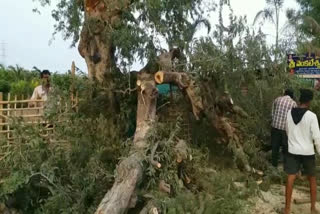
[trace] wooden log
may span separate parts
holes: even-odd
[[[154,156],[157,148],[158,146],[158,141],[155,146],[153,148],[150,155],[150,162],[153,166],[157,168],[161,168],[161,164],[157,161],[154,160]]]
[[[142,177],[143,170],[142,165],[143,158],[142,153],[137,152],[120,162],[119,166],[117,168],[117,175],[113,186],[104,197],[95,213],[98,214],[116,214],[125,213],[129,206],[131,199],[135,194],[137,184],[141,181]]]
[[[188,157],[188,147],[185,141],[183,140],[178,140],[178,141],[174,148],[174,152],[176,153],[176,161],[179,163],[183,162],[182,161],[187,159]]]
[[[172,59],[177,56],[178,52],[173,50],[169,53],[165,53],[158,56],[156,60],[148,62],[146,66],[142,69],[140,71],[137,76],[137,83],[138,103],[137,110],[136,131],[134,136],[133,145],[131,149],[131,155],[125,159],[121,161],[117,169],[117,175],[113,186],[105,196],[96,211],[96,214],[122,214],[127,212],[129,207],[132,207],[136,197],[136,191],[137,185],[141,182],[143,170],[144,152],[148,145],[146,139],[147,134],[153,126],[156,118],[156,107],[158,91],[156,87],[155,88],[156,83],[153,75],[159,70],[159,67],[166,68],[172,68]]]
[[[159,190],[166,193],[170,194],[171,190],[171,186],[168,184],[163,180],[162,179],[159,183]]]
[[[154,201],[149,201],[145,207],[141,210],[139,214],[157,214],[159,213],[158,209],[153,202]]]
[[[142,178],[143,169],[144,153],[147,143],[145,139],[147,134],[152,127],[155,120],[156,114],[157,88],[156,90],[154,79],[152,74],[144,73],[139,73],[138,76],[139,83],[138,88],[138,98],[137,121],[136,131],[135,133],[132,150],[133,153],[128,157],[121,161],[117,169],[117,175],[114,183],[112,187],[104,197],[95,213],[96,214],[122,214],[127,212],[128,208],[134,206],[134,198],[136,198],[137,185],[141,182]]]
[[[187,88],[190,84],[190,80],[187,74],[185,73],[176,72],[158,71],[155,75],[155,80],[157,84],[171,83],[175,84],[181,89]]]
[[[155,120],[156,114],[156,99],[158,95],[158,91],[155,86],[155,82],[152,74],[142,73],[137,74],[138,81],[137,82],[138,90],[137,88],[138,96],[137,123],[136,121],[137,126],[135,135],[134,136],[134,143],[139,147],[145,147],[144,142],[145,137],[150,128]]]
[[[191,81],[190,84],[185,90],[188,96],[192,106],[193,113],[197,120],[199,120],[200,113],[204,110],[203,101],[202,102],[202,97],[196,93],[194,82],[195,81]]]

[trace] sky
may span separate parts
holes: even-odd
[[[80,68],[82,71],[86,72],[86,65],[83,58],[79,54],[77,48],[70,48],[71,40],[64,41],[60,34],[56,35],[54,40],[50,43],[54,29],[53,26],[55,22],[51,16],[51,11],[55,6],[39,8],[41,14],[31,12],[35,7],[39,6],[36,2],[29,0],[11,1],[1,0],[0,17],[0,62],[6,66],[13,65],[18,65],[27,69],[31,69],[34,65],[40,69],[48,69],[52,71],[64,72],[70,69],[72,61],[75,61],[76,66]],[[265,0],[230,0],[235,15],[240,16],[246,15],[249,24],[252,24],[256,14],[266,6]],[[286,23],[285,10],[288,8],[299,8],[294,0],[284,0],[284,7],[281,14],[280,21],[281,27]],[[275,28],[270,24],[263,24],[262,31],[268,35],[267,39],[270,44],[274,41],[275,35]],[[212,23],[216,23],[217,17],[217,12],[209,18]],[[142,65],[133,65],[133,69],[139,69]],[[225,19],[228,19],[228,10],[223,11],[226,15]],[[54,0],[51,2],[56,2],[59,0]],[[255,26],[257,29],[259,26]]]

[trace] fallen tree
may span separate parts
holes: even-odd
[[[120,161],[116,171],[114,183],[102,200],[96,212],[98,214],[104,214],[124,213],[130,208],[135,207],[139,186],[143,181],[145,167],[144,163],[147,159],[153,167],[162,169],[163,165],[152,158],[157,149],[155,145],[150,157],[146,158],[145,150],[150,146],[146,139],[156,123],[156,108],[158,91],[155,85],[167,83],[178,86],[191,104],[193,115],[197,121],[204,117],[209,118],[213,129],[217,130],[224,142],[231,147],[233,152],[242,154],[243,165],[250,170],[241,146],[241,136],[235,126],[234,121],[226,116],[226,112],[236,112],[228,96],[220,95],[217,91],[210,89],[208,93],[204,93],[206,84],[199,84],[187,73],[174,70],[173,59],[179,58],[180,53],[187,50],[199,23],[203,23],[210,29],[209,22],[203,18],[203,8],[200,0],[174,1],[144,1],[125,0],[121,1],[115,0],[85,0],[73,1],[69,0],[60,2],[54,15],[58,23],[56,30],[66,33],[66,38],[73,36],[75,44],[79,39],[78,51],[85,60],[88,68],[89,77],[95,83],[104,87],[106,96],[113,106],[114,96],[113,92],[115,88],[113,74],[120,70],[118,65],[131,65],[136,59],[136,54],[142,59],[150,60],[146,66],[138,72],[136,84],[138,97],[136,127],[130,153],[127,157]],[[167,44],[171,51],[163,53],[156,57],[161,48],[157,46],[157,33],[165,38]],[[162,181],[160,186],[163,192],[171,192],[167,181]],[[187,184],[190,179],[188,175],[183,175]],[[177,162],[183,162],[183,155],[177,158]],[[180,139],[176,143],[182,145],[184,139]],[[172,49],[176,45],[182,49]],[[221,7],[225,4],[221,0]],[[154,211],[155,207],[149,206]]]
[[[156,120],[156,108],[158,92],[155,84],[161,84],[168,83],[177,85],[186,96],[191,104],[194,117],[199,121],[202,113],[211,118],[212,122],[213,128],[218,130],[227,141],[235,145],[237,150],[232,152],[243,152],[240,140],[236,129],[230,121],[222,115],[217,115],[217,109],[206,110],[206,106],[203,103],[201,95],[197,89],[195,81],[186,73],[167,71],[155,71],[159,68],[163,67],[162,63],[168,65],[172,64],[173,59],[178,56],[179,49],[174,49],[169,52],[158,56],[155,65],[143,68],[137,75],[137,83],[138,103],[136,125],[136,129],[130,155],[119,163],[117,170],[115,181],[112,187],[104,197],[95,214],[117,214],[124,213],[130,208],[134,207],[137,200],[137,189],[143,178],[145,154],[145,149],[149,146],[146,140],[147,135],[153,127]],[[161,190],[170,193],[170,187],[163,180],[159,185]],[[156,167],[161,169],[161,163],[155,162],[151,156],[150,163]],[[242,161],[247,170],[251,170],[245,157]],[[180,156],[176,158],[178,163],[187,157]],[[230,102],[230,97],[227,99],[222,97],[221,102]],[[191,181],[186,174],[185,178],[187,183]],[[156,208],[152,206],[153,213],[156,213]],[[156,149],[155,146],[153,153]]]

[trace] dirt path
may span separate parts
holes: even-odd
[[[285,197],[284,195],[285,191],[285,187],[280,185],[272,185],[269,191],[267,192],[261,192],[261,196],[255,199],[253,202],[256,203],[252,212],[252,214],[280,214],[284,213],[282,211],[285,205]],[[293,201],[292,204],[291,214],[310,214],[310,203],[302,204],[295,204]],[[309,194],[307,191],[298,189],[299,188],[294,188],[294,190],[292,198],[295,199],[309,199]],[[317,204],[317,208],[320,209],[320,204],[318,201]]]

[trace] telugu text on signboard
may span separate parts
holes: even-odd
[[[290,72],[305,78],[320,78],[320,57],[315,55],[315,54],[309,54],[309,53],[303,56],[298,56],[294,54],[288,54],[288,64],[290,71]]]

